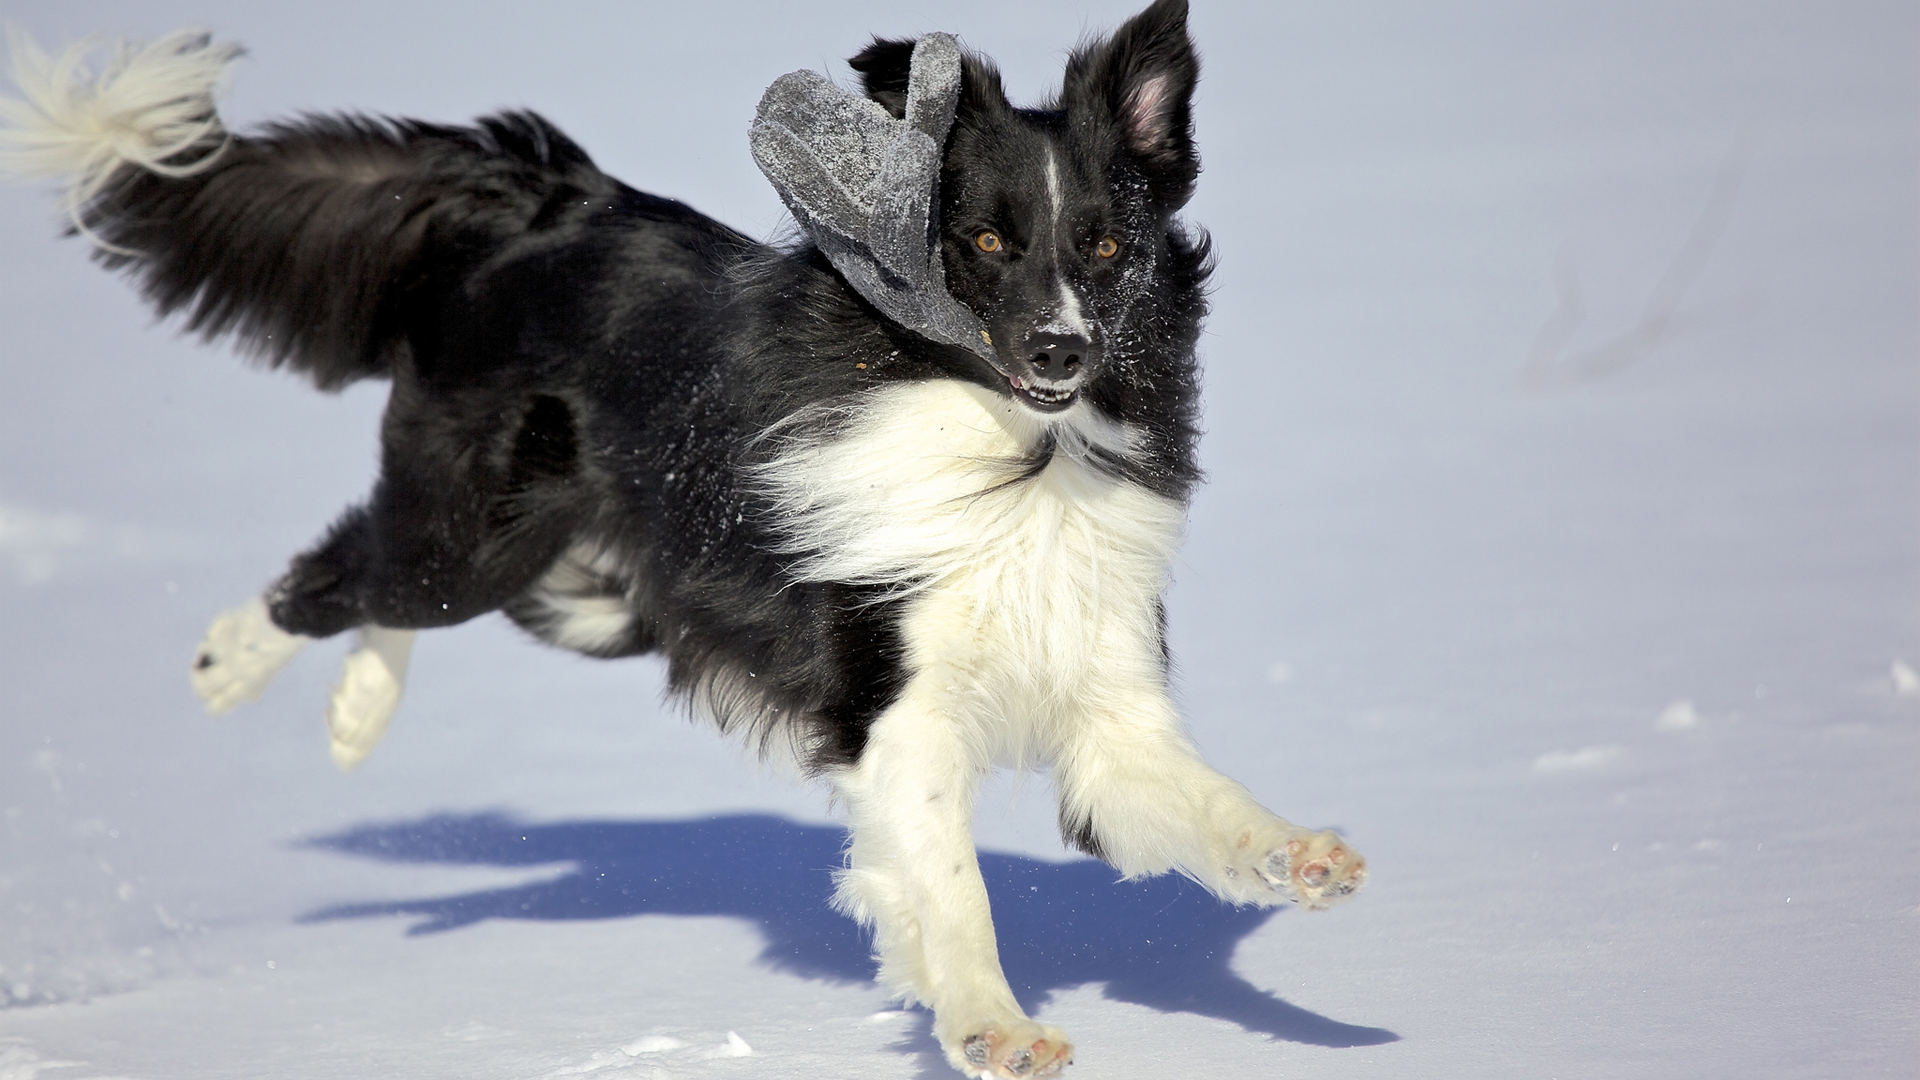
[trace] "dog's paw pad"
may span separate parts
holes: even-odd
[[[1059,1076],[1072,1059],[1072,1047],[1060,1029],[1024,1020],[992,1025],[962,1041],[960,1052],[963,1070],[984,1080],[1047,1080]]]
[[[1259,871],[1267,883],[1289,900],[1313,909],[1324,908],[1349,898],[1365,884],[1367,874],[1365,860],[1332,831],[1314,833],[1297,829],[1285,841],[1270,851]]]
[[[273,679],[299,651],[313,640],[305,636],[288,633],[272,623],[264,600],[257,597],[244,606],[223,613],[214,621],[196,652],[190,673],[192,687],[211,715],[222,715],[242,702],[257,700]]]

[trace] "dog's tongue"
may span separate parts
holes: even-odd
[[[748,136],[753,157],[799,223],[850,285],[887,317],[926,338],[972,351],[1006,375],[980,319],[946,290],[935,217],[942,150],[958,98],[961,76],[960,46],[950,34],[931,34],[919,39],[912,53],[905,120],[896,120],[883,107],[861,95],[845,91],[813,71],[799,71],[780,77],[764,93]]]

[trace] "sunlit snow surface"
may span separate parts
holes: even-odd
[[[1207,753],[1292,820],[1344,829],[1375,876],[1356,903],[1326,915],[1227,910],[1177,880],[1124,885],[1058,847],[1044,778],[989,790],[979,825],[1008,973],[1028,1004],[1075,1035],[1080,1077],[1907,1077],[1920,1057],[1920,225],[1920,10],[1910,4],[1197,4],[1206,69],[1197,116],[1206,169],[1192,213],[1218,240],[1203,490],[1170,602],[1181,697]],[[188,695],[186,665],[206,622],[259,588],[371,480],[379,387],[327,398],[156,327],[124,285],[91,268],[43,193],[6,189],[0,209],[0,1004],[0,1079],[885,1077],[946,1075],[919,1011],[899,1012],[869,980],[862,940],[824,905],[838,840],[821,794],[761,769],[661,706],[654,663],[599,664],[534,647],[496,620],[422,636],[393,734],[357,774],[332,766],[320,713],[345,643],[309,649],[261,702],[215,722]],[[788,69],[835,64],[873,34],[952,29],[1000,60],[1017,97],[1046,93],[1068,42],[1125,16],[1126,4],[701,5],[649,22],[643,6],[16,2],[4,12],[46,42],[203,22],[250,47],[224,108],[238,126],[305,109],[357,108],[455,121],[504,104],[541,108],[620,177],[764,235],[779,205],[748,159],[744,131],[761,88]]]

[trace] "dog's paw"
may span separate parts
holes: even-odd
[[[385,734],[402,694],[413,632],[375,627],[362,629],[358,646],[345,660],[340,681],[333,691],[326,714],[331,756],[341,770],[351,770],[366,759]]]
[[[211,715],[220,716],[243,702],[257,700],[273,679],[299,651],[314,639],[282,630],[271,621],[265,600],[257,597],[240,607],[221,614],[211,625],[195,656],[190,674],[193,689]]]
[[[1022,1018],[989,1023],[958,1041],[959,1045],[948,1050],[952,1063],[963,1072],[987,1080],[1031,1080],[1058,1077],[1072,1061],[1072,1047],[1063,1030]]]
[[[1236,887],[1234,899],[1269,904],[1282,901],[1300,904],[1310,909],[1323,909],[1350,898],[1367,882],[1366,860],[1333,831],[1316,832],[1276,820],[1273,828],[1248,827],[1239,834],[1225,874]]]

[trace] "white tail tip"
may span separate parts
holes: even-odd
[[[185,176],[210,166],[226,143],[226,133],[213,104],[226,68],[242,51],[235,43],[214,43],[207,32],[182,30],[150,43],[83,41],[51,56],[16,26],[7,31],[18,98],[0,98],[0,174],[65,181],[64,208],[85,233],[82,213],[122,165],[131,164],[167,176]],[[88,64],[90,54],[104,50],[106,56],[97,71]],[[187,163],[176,159],[203,146],[206,151]]]

